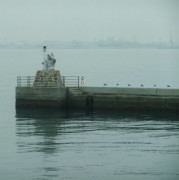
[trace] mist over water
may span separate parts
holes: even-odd
[[[146,87],[153,87],[155,83],[157,88],[166,88],[167,85],[169,85],[173,88],[179,88],[179,75],[178,71],[179,61],[179,53],[178,49],[65,49],[51,49],[47,47],[48,52],[53,52],[57,61],[55,67],[55,68],[61,71],[61,75],[84,76],[86,86],[103,86],[104,83],[111,87],[116,87],[117,82],[120,87],[126,87],[130,83],[132,87],[140,87],[140,84],[142,84]],[[3,68],[1,69],[1,73],[3,78],[7,78],[6,74],[8,73],[8,78],[14,79],[12,82],[15,87],[16,83],[16,76],[34,76],[37,70],[41,70],[43,68],[42,63],[43,59],[43,55],[42,50],[38,49],[33,49],[29,50],[1,50],[0,58],[2,59]]]
[[[41,50],[0,50],[0,57],[3,62],[3,66],[0,72],[0,79],[1,83],[0,90],[0,140],[1,144],[0,153],[0,175],[1,179],[15,179],[19,180],[30,179],[46,180],[51,179],[73,179],[78,180],[107,179],[118,180],[116,179],[135,180],[143,179],[152,180],[169,180],[178,180],[179,176],[179,119],[178,114],[159,112],[129,112],[131,111],[107,112],[59,111],[47,109],[15,109],[15,97],[16,75],[35,75],[36,70],[42,69],[43,56]],[[166,83],[177,88],[179,83],[177,70],[179,53],[178,50],[88,50],[61,50],[55,49],[53,51],[57,61],[56,68],[61,70],[62,75],[83,75],[86,80],[86,85],[97,86],[103,86],[104,81],[110,86],[116,86],[116,81],[122,86],[126,86],[128,82],[137,87],[142,83],[147,87],[152,87],[154,82],[160,87],[166,87]]]
[[[179,33],[178,35],[179,24],[178,20],[179,14],[179,4],[178,0],[134,0],[136,1],[128,0],[103,0],[103,2],[100,0],[53,0],[53,2],[50,0],[32,0],[27,2],[22,0],[9,0],[3,1],[1,0],[0,5],[0,18],[1,24],[0,45],[3,45],[7,43],[11,44],[14,43],[23,44],[24,42],[29,43],[43,42],[47,40],[58,41],[73,41],[77,40],[84,41],[103,40],[109,37],[112,37],[117,40],[120,39],[135,42],[157,42],[163,44],[170,42],[177,43],[179,42]]]

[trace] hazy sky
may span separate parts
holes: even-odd
[[[72,40],[95,40],[104,39],[107,37],[113,37],[116,39],[124,38],[122,39],[132,40],[136,39],[141,42],[148,41],[169,41],[171,35],[174,41],[179,39],[179,0],[0,0],[0,42],[5,41],[9,42],[14,41],[34,41],[57,40],[71,41]]]

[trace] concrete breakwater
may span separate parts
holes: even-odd
[[[43,47],[44,57],[43,66],[43,70],[38,70],[35,76],[17,76],[16,99],[16,107],[46,107],[50,108],[73,109],[84,109],[93,111],[98,109],[105,110],[116,110],[123,109],[127,110],[131,109],[136,110],[160,110],[179,111],[179,89],[173,89],[169,88],[165,89],[155,88],[143,88],[145,87],[137,88],[129,88],[95,87],[84,87],[84,80],[83,76],[80,80],[79,76],[61,76],[60,71],[58,70],[53,70],[56,62],[53,53],[46,54],[46,46]]]
[[[16,87],[16,107],[42,107],[68,109],[68,108],[75,109],[98,110],[98,109],[105,110],[154,110],[175,111],[179,111],[179,89],[175,89],[167,88],[169,89],[157,88],[123,88],[101,87]]]

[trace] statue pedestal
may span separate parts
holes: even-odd
[[[36,73],[35,80],[33,86],[36,87],[64,87],[62,81],[61,74],[60,76],[60,71],[58,70],[38,70]]]

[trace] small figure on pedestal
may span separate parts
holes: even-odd
[[[53,70],[56,62],[56,58],[55,60],[54,55],[53,53],[49,54],[49,52],[46,57],[46,46],[43,47],[44,57],[44,61],[42,62],[43,66],[43,70],[47,71],[48,70]]]

